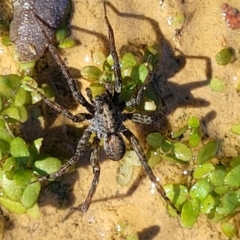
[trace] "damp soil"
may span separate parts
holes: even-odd
[[[204,1],[198,1],[190,0],[186,1],[168,0],[161,5],[157,0],[140,1],[136,0],[114,0],[108,8],[108,15],[114,31],[117,49],[129,44],[140,45],[146,45],[157,44],[164,54],[155,74],[155,83],[168,108],[166,116],[155,126],[128,125],[138,137],[144,146],[147,133],[157,130],[164,132],[174,130],[184,125],[189,116],[195,115],[200,118],[204,134],[210,138],[222,140],[222,147],[219,156],[236,156],[239,152],[240,138],[231,132],[231,125],[240,121],[239,112],[240,97],[236,89],[240,81],[240,63],[238,50],[240,49],[240,30],[232,30],[227,27],[221,13],[220,6],[225,2],[220,0]],[[117,232],[117,226],[122,223],[127,224],[126,233],[136,233],[141,240],[156,240],[160,239],[179,240],[198,239],[205,240],[212,239],[220,240],[229,239],[221,232],[219,224],[211,222],[202,215],[192,229],[186,229],[182,227],[178,218],[173,218],[168,215],[165,204],[156,192],[151,192],[151,184],[149,180],[140,169],[136,168],[132,180],[128,186],[120,187],[116,180],[117,169],[120,163],[107,160],[105,155],[101,153],[101,172],[100,181],[90,209],[86,213],[74,212],[69,212],[69,206],[78,206],[84,200],[89,189],[92,177],[92,170],[88,162],[88,152],[79,163],[77,170],[65,175],[50,187],[43,187],[39,201],[41,215],[39,219],[31,219],[26,215],[20,215],[10,214],[5,230],[3,238],[7,240],[24,239],[73,239],[94,240],[126,239]],[[79,69],[92,63],[86,62],[87,56],[91,59],[91,53],[100,50],[107,53],[107,30],[103,16],[103,7],[100,1],[91,0],[73,1],[74,11],[71,22],[72,36],[79,42],[74,48],[62,50],[61,54],[74,77],[79,77]],[[53,111],[43,107],[43,111],[48,114],[48,118],[44,123],[36,127],[34,120],[30,119],[27,126],[35,126],[31,128],[23,126],[22,130],[27,139],[31,140],[43,134],[46,138],[44,144],[44,151],[49,152],[56,148],[55,154],[60,153],[68,158],[74,154],[75,147],[83,126],[75,125],[62,117],[58,117]],[[46,53],[39,61],[36,67],[34,75],[38,80],[50,84],[57,93],[57,101],[74,113],[80,111],[73,102],[68,88],[50,54]],[[181,166],[176,166],[166,162],[161,162],[153,171],[163,184],[176,181],[176,176],[181,178],[183,170]],[[12,47],[0,46],[0,74],[20,73],[20,68],[13,58]],[[217,65],[214,59],[215,55],[224,47],[231,47],[235,49],[236,59],[233,63],[223,66]],[[185,14],[186,20],[181,29],[176,32],[176,28],[168,24],[168,20],[180,13]],[[223,80],[225,88],[224,92],[213,92],[209,86],[209,81],[213,76]],[[229,0],[228,4],[240,9],[240,3],[236,0]],[[90,83],[81,80],[82,90]]]

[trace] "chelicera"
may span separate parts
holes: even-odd
[[[92,198],[96,190],[100,174],[99,154],[100,146],[100,139],[104,140],[103,146],[107,156],[114,161],[120,160],[124,155],[126,151],[126,147],[123,136],[128,139],[137,155],[144,170],[149,178],[155,186],[159,194],[164,198],[167,203],[175,209],[176,208],[166,195],[166,193],[154,174],[148,163],[143,149],[134,134],[122,124],[127,120],[132,120],[135,122],[146,124],[152,124],[161,118],[166,112],[166,106],[163,104],[161,111],[157,111],[149,115],[135,112],[124,112],[126,107],[133,107],[140,104],[145,92],[146,88],[152,79],[152,72],[150,68],[145,81],[138,91],[135,97],[127,101],[120,102],[120,94],[122,90],[122,77],[120,64],[115,45],[114,34],[107,15],[105,2],[103,2],[104,8],[104,15],[106,24],[108,29],[110,53],[114,61],[113,68],[115,81],[113,86],[106,84],[106,92],[93,98],[91,90],[87,87],[86,91],[88,100],[86,99],[78,89],[78,83],[70,75],[69,71],[53,45],[49,42],[49,49],[60,68],[66,79],[74,97],[81,105],[85,107],[88,113],[80,113],[75,116],[58,104],[46,98],[42,93],[38,92],[41,96],[44,102],[59,113],[76,122],[88,121],[89,125],[85,130],[77,145],[76,151],[73,157],[69,160],[56,172],[47,176],[40,177],[39,181],[54,179],[66,173],[70,167],[76,164],[87,148],[91,136],[94,132],[95,134],[91,147],[90,161],[93,171],[93,178],[91,186],[87,196],[83,204],[79,207],[73,207],[72,209],[86,212],[90,206]]]

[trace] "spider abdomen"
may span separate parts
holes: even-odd
[[[109,133],[104,139],[104,149],[107,156],[112,160],[117,161],[123,158],[124,155],[126,151],[126,146],[124,141],[121,135],[122,134],[116,133]]]

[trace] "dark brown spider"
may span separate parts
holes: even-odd
[[[86,120],[90,123],[84,132],[77,146],[75,155],[55,173],[40,178],[39,181],[43,181],[49,179],[54,179],[66,173],[69,168],[77,163],[87,147],[91,134],[96,132],[96,135],[91,146],[90,162],[93,170],[93,178],[91,187],[85,201],[79,208],[74,207],[71,209],[79,210],[82,212],[86,212],[90,206],[92,198],[95,192],[99,180],[100,170],[99,159],[100,139],[104,139],[104,149],[108,157],[114,161],[118,161],[124,156],[126,149],[125,143],[122,136],[124,136],[129,140],[141,163],[143,168],[151,181],[153,182],[157,190],[160,194],[170,206],[177,210],[166,194],[163,188],[157,180],[152,170],[148,164],[143,148],[139,144],[137,139],[132,132],[123,125],[123,122],[130,119],[136,122],[147,124],[152,124],[161,118],[166,113],[166,106],[163,104],[162,110],[150,115],[145,115],[138,113],[127,113],[123,112],[126,107],[133,107],[140,104],[147,86],[152,78],[152,71],[149,72],[144,83],[139,90],[136,97],[124,102],[120,102],[119,98],[122,88],[122,80],[120,64],[116,50],[113,30],[108,19],[106,12],[106,5],[103,0],[105,21],[108,28],[110,50],[114,63],[113,67],[115,80],[113,87],[106,85],[106,93],[93,98],[90,88],[86,89],[88,100],[79,92],[76,80],[72,79],[68,69],[60,57],[57,51],[53,45],[49,43],[49,49],[62,71],[66,78],[73,95],[78,102],[87,109],[88,113],[80,113],[75,116],[58,104],[48,99],[42,94],[38,92],[41,96],[44,102],[61,114],[75,122],[81,122]]]

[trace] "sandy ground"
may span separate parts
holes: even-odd
[[[161,6],[158,0],[139,1],[135,0],[111,0],[112,7],[108,8],[108,15],[115,33],[116,45],[118,49],[127,44],[158,44],[163,51],[163,57],[157,72],[157,83],[161,93],[168,107],[168,113],[161,123],[160,131],[165,131],[166,127],[171,131],[186,123],[189,116],[193,115],[198,116],[201,120],[204,131],[211,138],[221,139],[223,143],[220,155],[233,156],[238,155],[240,138],[230,132],[231,124],[240,122],[238,112],[240,100],[236,88],[240,80],[239,64],[240,30],[232,30],[227,27],[221,14],[220,7],[225,2],[221,0],[203,1],[186,0],[184,4],[176,0],[168,0]],[[136,168],[131,185],[123,188],[117,185],[116,175],[118,163],[110,161],[102,161],[100,182],[92,204],[87,213],[74,212],[63,223],[62,220],[67,213],[69,206],[77,206],[82,202],[88,191],[92,176],[92,172],[86,157],[76,171],[63,177],[61,183],[62,197],[57,197],[44,188],[41,195],[39,203],[41,210],[41,215],[39,219],[33,220],[24,215],[10,215],[10,221],[5,230],[4,239],[11,240],[30,239],[69,239],[98,240],[122,239],[117,230],[117,225],[123,222],[128,224],[127,231],[138,234],[140,240],[156,240],[160,239],[179,240],[197,239],[206,240],[210,239],[223,240],[228,238],[221,233],[219,225],[208,221],[205,217],[201,217],[192,229],[184,229],[177,218],[172,218],[167,214],[164,202],[155,194],[150,194],[151,182]],[[62,51],[62,55],[66,63],[71,69],[72,74],[77,76],[77,70],[89,64],[84,60],[94,51],[107,49],[107,30],[103,17],[103,8],[100,1],[90,0],[73,0],[74,6],[74,14],[71,22],[72,30],[72,36],[80,42],[76,47]],[[58,88],[60,80],[56,65],[49,54],[41,60],[35,73],[38,78],[47,81],[58,89],[58,101],[64,100],[64,89]],[[48,136],[55,134],[54,138],[62,138],[63,147],[69,149],[69,155],[73,154],[77,139],[67,138],[71,133],[68,120],[61,118],[48,131]],[[20,67],[12,59],[12,48],[0,46],[0,74],[17,73]],[[181,176],[182,169],[163,162],[154,169],[155,174],[165,183],[170,182],[177,176]],[[234,48],[236,52],[236,61],[226,66],[218,66],[213,58],[222,48],[227,46]],[[182,30],[182,36],[176,36],[174,27],[168,25],[169,17],[173,17],[179,13],[184,13],[187,18]],[[225,83],[225,89],[224,93],[213,92],[208,85],[210,77],[218,77]],[[140,129],[144,131],[136,130],[143,145],[145,133],[156,130],[157,126],[142,128],[130,124],[131,128]],[[29,132],[25,133],[29,139],[41,133],[36,127],[34,133]],[[236,0],[229,0],[228,4],[240,9],[240,3]],[[54,123],[49,121],[47,127]],[[46,149],[52,144],[46,144]],[[58,126],[64,126],[64,130]]]

